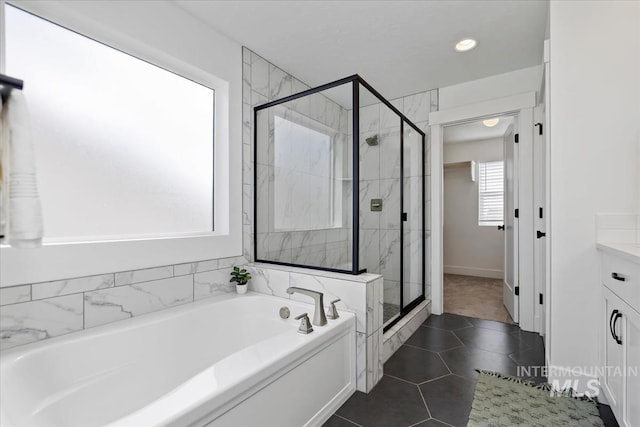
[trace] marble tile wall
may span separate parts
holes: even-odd
[[[420,304],[410,313],[403,318],[386,332],[384,333],[383,338],[382,363],[385,363],[408,339],[424,322],[431,313],[431,300],[426,300]]]
[[[381,276],[373,274],[352,275],[258,263],[247,266],[252,274],[252,279],[249,283],[249,289],[253,291],[308,303],[313,302],[309,297],[298,294],[288,295],[286,290],[290,285],[323,292],[325,306],[335,299],[341,300],[336,304],[337,308],[354,313],[356,317],[356,357],[357,389],[364,392],[369,392],[382,377],[382,347],[383,343],[382,310],[383,280]]]
[[[228,282],[232,265],[243,265],[247,262],[242,256],[130,271],[113,273],[48,282],[28,284],[0,289],[0,346],[1,350],[84,329],[172,307],[226,292],[235,292],[235,287]]]
[[[324,172],[315,166],[327,155],[326,149],[315,153],[307,147],[302,150],[296,150],[296,144],[291,144],[291,149],[277,155],[288,157],[279,164],[291,167],[275,167],[274,133],[273,124],[275,119],[272,109],[259,111],[257,126],[259,136],[266,138],[254,154],[253,133],[253,107],[311,88],[302,82],[248,49],[243,47],[243,224],[244,256],[251,260],[254,254],[253,245],[253,179],[254,155],[258,158],[257,197],[259,210],[257,244],[260,259],[287,263],[351,269],[351,230],[345,214],[341,227],[327,227],[327,207],[331,205],[330,197],[336,207],[349,206],[350,194],[340,173],[329,179]],[[337,103],[322,94],[315,94],[280,105],[280,114],[296,123],[305,124],[310,128],[318,127],[334,135],[334,161],[338,170],[342,170],[344,145],[348,122],[348,111]],[[313,229],[305,229],[305,224],[321,224]],[[275,232],[278,228],[291,230]],[[277,183],[279,192],[273,191]]]

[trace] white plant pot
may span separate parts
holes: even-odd
[[[236,284],[236,290],[238,294],[245,294],[247,291],[248,286],[247,284],[243,285],[240,285]]]

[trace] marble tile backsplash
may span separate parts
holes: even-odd
[[[243,256],[219,259],[83,277],[9,287],[0,289],[0,349],[5,349],[80,330],[172,307],[222,293],[235,291],[234,286],[228,282],[232,265],[243,265],[247,262]]]

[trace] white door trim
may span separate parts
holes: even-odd
[[[544,143],[545,145],[545,176],[546,180],[545,197],[545,204],[546,210],[545,219],[545,229],[548,233],[551,229],[551,151],[550,128],[551,124],[550,113],[551,109],[550,96],[550,86],[551,82],[550,69],[550,42],[547,38],[544,43],[544,88],[545,118]],[[547,235],[545,239],[546,249],[545,274],[545,358],[547,365],[549,364],[552,344],[551,337],[551,265],[551,236]]]
[[[492,116],[502,113],[513,113],[525,108],[531,108],[535,107],[536,101],[536,92],[527,92],[521,94],[470,104],[447,110],[431,112],[429,115],[429,123],[431,126],[441,124],[451,125],[457,122],[462,122],[481,118],[485,116]]]
[[[520,129],[521,141],[528,140],[528,144],[521,142],[520,157],[532,161],[531,153],[526,153],[531,150],[533,109],[536,103],[536,92],[528,92],[522,94],[471,104],[448,110],[433,112],[428,116],[431,129],[431,232],[432,256],[431,283],[432,310],[433,314],[442,314],[444,308],[443,299],[443,140],[443,126],[492,116],[508,114],[516,114],[520,116],[522,124]],[[520,301],[530,300],[530,310],[521,310],[520,323],[521,327],[526,330],[534,330],[533,305],[533,265],[530,265],[530,284],[520,282]],[[532,252],[533,238],[533,199],[530,193],[529,206],[519,206],[521,214],[519,224],[532,222],[520,229],[521,235],[529,233],[528,239],[523,239],[520,243],[530,244]],[[528,208],[529,212],[523,215],[523,210]],[[531,170],[532,166],[524,172]],[[527,117],[525,121],[523,115]],[[526,197],[526,193],[521,196]],[[528,119],[529,123],[525,124]]]

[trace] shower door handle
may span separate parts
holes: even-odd
[[[408,221],[408,214],[405,212],[403,212],[402,215],[402,221]]]

